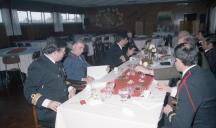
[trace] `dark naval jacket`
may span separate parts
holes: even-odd
[[[25,83],[24,88],[24,94],[29,103],[36,105],[36,108],[39,120],[46,121],[51,121],[55,120],[56,112],[53,111],[42,106],[42,104],[45,99],[49,99],[55,101],[61,102],[62,103],[67,100],[68,92],[67,86],[66,85],[64,81],[64,74],[62,66],[58,63],[54,63],[50,60],[44,55],[42,55],[39,59],[33,62],[28,69],[28,76]]]
[[[211,72],[203,69],[198,66],[194,66],[196,67],[193,67],[184,75],[178,88],[177,95],[178,100],[175,113],[172,112],[168,114],[169,119],[171,122],[171,127],[174,128],[216,128],[216,123],[215,119],[216,113],[216,80]]]

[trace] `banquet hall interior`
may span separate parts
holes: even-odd
[[[25,99],[23,91],[23,86],[25,86],[25,81],[28,76],[28,68],[31,63],[39,58],[43,54],[42,51],[46,45],[48,37],[55,37],[67,42],[71,42],[77,39],[82,39],[85,44],[85,48],[82,54],[90,65],[95,66],[99,66],[104,65],[104,59],[107,52],[112,46],[118,38],[119,33],[123,33],[132,32],[134,41],[138,52],[143,50],[148,40],[154,41],[158,45],[164,45],[173,48],[176,46],[176,39],[179,32],[183,30],[188,31],[192,36],[197,37],[198,33],[202,32],[210,38],[215,44],[216,38],[216,0],[0,0],[0,87],[0,127],[5,128],[37,128],[35,121],[34,109]],[[13,61],[10,61],[10,55],[14,55]]]

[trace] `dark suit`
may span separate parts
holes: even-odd
[[[43,54],[39,59],[33,62],[28,69],[28,76],[25,83],[24,88],[24,94],[29,103],[36,105],[36,109],[38,116],[38,120],[48,122],[54,125],[55,122],[56,112],[53,111],[42,106],[42,104],[45,99],[49,99],[55,101],[61,102],[62,103],[67,100],[68,93],[68,89],[64,81],[64,74],[62,66],[58,63],[55,64],[45,56]]]
[[[214,48],[211,49],[206,52],[205,53],[206,56],[211,70],[216,77],[216,49]]]
[[[123,48],[123,52],[126,53],[127,53],[127,50],[131,48],[135,48],[135,51],[138,51],[139,50],[136,45],[133,39],[132,38],[128,38],[128,42]]]
[[[169,113],[169,118],[171,122],[171,126],[169,127],[176,128],[193,128],[191,127],[198,128],[216,128],[215,116],[216,114],[216,84],[215,86],[216,80],[212,74],[212,73],[206,70],[202,69],[198,66],[194,66],[196,67],[193,67],[184,75],[178,88],[177,96],[178,98],[178,102],[176,108],[176,113]]]
[[[123,51],[119,46],[117,43],[114,43],[111,47],[106,53],[104,61],[105,64],[110,65],[110,67],[111,69],[115,67],[120,65],[129,59],[129,58]]]

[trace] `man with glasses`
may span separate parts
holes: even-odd
[[[54,128],[55,124],[56,112],[58,107],[69,98],[70,98],[75,94],[75,90],[72,86],[68,88],[65,83],[65,74],[64,74],[62,66],[60,62],[64,56],[65,52],[66,43],[60,39],[51,37],[47,39],[47,44],[43,51],[44,54],[42,56],[32,63],[28,69],[28,76],[25,83],[24,88],[24,94],[26,98],[29,103],[35,105],[36,110],[39,123],[41,125],[47,128]]]

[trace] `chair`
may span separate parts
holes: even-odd
[[[20,75],[21,82],[23,85],[23,80],[24,80],[22,76],[22,75],[19,63],[20,63],[20,59],[19,56],[15,55],[7,55],[9,56],[4,56],[2,60],[3,60],[3,64],[5,65],[6,77],[6,81],[9,81],[9,75],[8,71],[14,71],[14,69],[9,70],[8,69],[8,65],[13,64],[17,64],[17,68],[14,68],[17,69],[18,68]],[[6,82],[6,89],[8,89],[8,82]]]
[[[35,111],[35,106],[32,106],[33,119],[34,119],[35,128],[40,128],[38,123],[37,114],[36,109]]]
[[[31,47],[31,44],[29,43],[25,43],[25,47]]]
[[[17,43],[17,46],[20,47],[24,47],[24,44],[22,43]]]
[[[35,128],[49,128],[45,126],[44,127],[41,123],[40,125],[40,121],[38,121],[37,112],[36,113],[36,108],[33,104],[32,109],[32,111],[33,117]]]
[[[32,59],[35,60],[39,58],[41,54],[41,52],[39,51],[35,51],[32,55]]]

